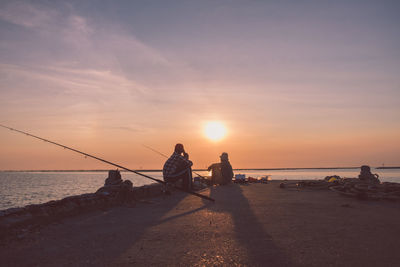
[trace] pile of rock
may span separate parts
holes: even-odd
[[[110,170],[108,178],[105,181],[105,185],[97,190],[96,194],[107,196],[111,198],[116,202],[121,203],[127,202],[131,202],[135,200],[135,199],[132,181],[128,180],[123,181],[121,178],[121,173],[117,170]]]

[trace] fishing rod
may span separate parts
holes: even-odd
[[[142,144],[143,146],[162,156],[166,158],[170,158],[168,156],[150,147],[146,145]],[[204,179],[208,179],[207,178],[201,175],[194,171],[191,171],[200,177]]]
[[[83,155],[86,157],[89,157],[103,162],[125,170],[155,181],[164,185],[166,185],[166,182],[156,178],[143,174],[139,172],[114,163],[104,159],[91,155],[73,148],[54,142],[44,138],[39,137],[29,133],[13,128],[0,124],[0,127],[2,127],[31,137],[50,143],[72,151]],[[181,188],[174,185],[174,189],[175,188],[179,190],[196,196],[205,199],[215,202],[215,200],[214,199],[204,195],[191,191],[187,191]]]
[[[151,150],[156,153],[166,158],[168,158],[168,156],[150,147],[146,145],[142,144],[142,145],[150,150]]]

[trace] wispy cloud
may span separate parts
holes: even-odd
[[[88,19],[78,14],[71,8],[65,8],[58,10],[45,6],[22,2],[10,2],[2,6],[0,14],[1,20],[24,27],[32,33],[30,39],[23,43],[19,42],[7,42],[2,45],[2,49],[8,51],[9,58],[2,63],[15,66],[4,71],[14,71],[14,75],[20,74],[26,77],[30,75],[33,79],[48,80],[53,84],[58,83],[61,88],[68,88],[68,91],[85,92],[85,88],[96,91],[101,90],[129,90],[133,93],[142,93],[150,88],[145,83],[152,84],[152,80],[157,80],[157,76],[169,77],[165,73],[171,73],[171,63],[160,52],[139,40],[133,35],[122,30],[116,25],[108,25],[103,27],[102,23],[95,24],[88,22]],[[8,84],[12,88],[12,83]]]
[[[141,86],[121,75],[114,74],[113,72],[105,70],[72,68],[62,67],[53,67],[39,66],[35,67],[4,64],[0,64],[0,72],[4,78],[0,86],[4,90],[3,93],[12,93],[14,90],[8,90],[12,84],[17,85],[13,88],[17,91],[28,89],[25,93],[30,96],[29,89],[36,92],[41,90],[38,85],[46,86],[43,89],[45,93],[57,92],[57,94],[87,96],[92,96],[101,95],[102,97],[113,94],[129,94],[135,91],[139,93],[144,93]],[[30,80],[33,83],[25,83]]]
[[[28,2],[15,1],[13,2],[7,2],[2,4],[0,11],[0,19],[18,25],[29,28],[39,28],[50,25],[60,14],[56,10],[47,8],[43,6],[36,6]]]
[[[164,56],[161,52],[142,41],[116,24],[106,20],[97,20],[82,15],[69,5],[51,6],[25,2],[9,2],[2,5],[0,19],[8,23],[20,26],[20,29],[13,27],[13,32],[6,32],[5,40],[0,47],[0,54],[4,56],[0,60],[0,112],[3,118],[11,119],[26,116],[38,123],[49,123],[81,125],[96,125],[104,129],[108,127],[133,132],[154,128],[153,122],[139,115],[150,106],[152,108],[164,108],[164,113],[158,116],[161,121],[165,115],[176,111],[175,103],[182,100],[180,95],[185,93],[181,78],[190,74],[186,66]],[[163,89],[173,87],[174,91],[170,92]]]

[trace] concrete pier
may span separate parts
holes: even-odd
[[[137,203],[135,207],[116,207],[101,211],[95,211],[74,217],[64,219],[56,223],[23,233],[16,238],[1,241],[0,258],[3,266],[206,266],[397,266],[400,262],[400,254],[397,250],[400,246],[400,203],[384,201],[365,201],[344,197],[328,190],[296,189],[279,189],[279,180],[268,184],[232,185],[207,188],[200,193],[216,198],[215,204],[181,192],[175,192],[170,196],[160,196]]]

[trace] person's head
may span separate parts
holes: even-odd
[[[229,160],[228,157],[228,153],[224,152],[220,155],[221,162],[222,161],[228,161]]]
[[[362,166],[361,167],[361,172],[368,173],[370,172],[370,167],[368,165],[364,165]]]
[[[175,145],[175,153],[176,153],[180,154],[184,152],[184,148],[183,144],[178,143],[178,144]]]

